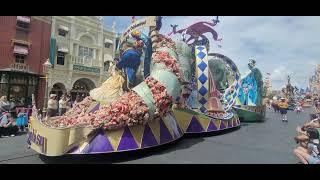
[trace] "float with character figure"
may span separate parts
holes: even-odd
[[[151,16],[134,21],[120,38],[120,46],[126,45],[127,49],[122,49],[120,60],[130,51],[140,50],[141,44],[136,41],[143,41],[145,54],[145,61],[150,60],[150,65],[144,68],[150,68],[150,74],[145,74],[145,79],[134,87],[129,87],[128,92],[121,92],[120,86],[115,86],[113,90],[107,85],[113,82],[123,82],[122,73],[116,73],[100,87],[91,91],[90,95],[61,117],[41,118],[34,113],[31,118],[29,126],[28,143],[32,149],[46,156],[60,156],[66,154],[87,154],[110,153],[143,149],[157,146],[172,142],[180,138],[186,133],[198,133],[223,130],[241,126],[238,117],[230,108],[235,99],[227,101],[227,104],[219,104],[222,96],[218,91],[212,78],[213,74],[208,68],[202,68],[207,65],[207,54],[208,42],[205,37],[203,42],[198,39],[192,44],[188,44],[184,41],[175,41],[159,33],[161,26],[161,16]],[[181,107],[187,98],[182,92],[190,85],[192,74],[197,78],[197,91],[201,96],[197,96],[197,102],[203,103],[195,110]],[[146,36],[137,30],[142,27],[149,27],[150,36]],[[239,74],[235,65],[231,63],[231,67],[236,73],[236,79],[239,79]],[[112,92],[112,98],[100,95],[105,91]],[[227,88],[226,93],[232,96],[236,95],[237,91],[229,92]],[[129,70],[125,69],[128,80]],[[137,45],[130,46],[130,41]],[[114,73],[120,70],[114,69]],[[204,99],[209,103],[204,103]]]
[[[265,117],[266,106],[263,103],[263,80],[262,75],[259,69],[255,67],[256,61],[250,58],[248,66],[250,70],[250,73],[245,76],[245,77],[241,79],[241,84],[239,94],[237,98],[237,100],[234,106],[234,108],[236,111],[241,121],[250,122],[259,122],[264,121]]]

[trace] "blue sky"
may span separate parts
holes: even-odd
[[[308,79],[314,72],[316,63],[320,63],[320,41],[317,35],[320,31],[320,17],[304,16],[219,16],[220,23],[215,28],[218,33],[223,40],[220,44],[222,48],[217,47],[217,42],[211,41],[211,47],[210,51],[224,54],[230,58],[236,63],[242,74],[248,71],[247,67],[248,59],[252,57],[256,59],[258,68],[262,71],[264,76],[267,72],[271,73],[271,81],[274,89],[278,89],[284,86],[287,75],[291,75],[292,83],[300,88],[305,88],[308,83]],[[183,28],[197,21],[210,21],[216,16],[163,16],[163,25],[160,32],[166,34],[171,31],[170,24],[179,24],[178,29]],[[131,16],[105,16],[104,21],[106,26],[111,26],[114,20],[116,23],[116,28],[117,32],[121,32],[130,24]],[[173,39],[179,39],[179,36],[174,36]]]

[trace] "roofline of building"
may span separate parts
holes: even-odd
[[[45,22],[49,24],[52,24],[52,16],[31,16],[31,18]]]

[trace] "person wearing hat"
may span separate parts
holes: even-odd
[[[278,102],[278,107],[279,107],[282,118],[282,121],[284,121],[288,122],[287,117],[287,113],[288,103],[287,103],[285,98],[283,96],[280,100],[279,104]]]
[[[140,59],[142,54],[137,50],[135,49],[133,44],[129,42],[125,42],[122,44],[121,51],[121,56],[119,61],[116,65],[116,68],[120,69],[124,69],[127,79],[127,87],[124,87],[124,90],[127,91],[137,85],[136,77],[136,73],[140,65]]]
[[[57,100],[56,99],[57,95],[55,94],[51,94],[48,101],[47,113],[47,117],[52,117],[56,116],[56,115],[58,108]]]

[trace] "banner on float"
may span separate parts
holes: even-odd
[[[128,27],[125,32],[121,35],[120,40],[120,44],[130,35],[133,30],[139,29],[145,27],[149,27],[156,26],[156,16],[151,16],[141,19],[137,20]]]

